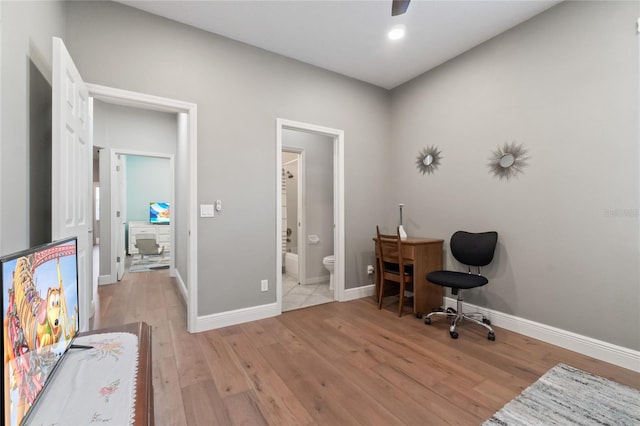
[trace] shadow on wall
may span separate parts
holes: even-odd
[[[52,169],[52,150],[51,146],[52,134],[52,87],[33,62],[29,60],[29,143],[28,147],[29,183],[29,245],[33,246],[46,243],[51,241],[52,233],[51,189],[52,185],[51,175]]]

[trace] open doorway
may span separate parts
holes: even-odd
[[[294,172],[283,167],[285,162],[295,163],[294,158],[283,162],[283,152],[298,153],[296,171],[300,183],[296,192],[299,196],[296,204],[302,207],[294,214],[298,219],[296,224],[298,236],[296,242],[298,279],[293,283],[304,292],[298,299],[306,298],[309,305],[319,301],[303,295],[310,290],[309,285],[324,284],[327,288],[326,301],[343,300],[344,296],[344,173],[343,169],[344,147],[344,131],[310,124],[277,119],[277,182],[279,190],[276,194],[276,227],[279,238],[276,245],[277,279],[277,304],[281,312],[303,306],[305,301],[286,301],[283,282],[286,277],[285,257],[287,253],[287,228],[292,227],[283,221],[289,213],[283,213],[286,204],[288,172],[296,177]],[[312,167],[311,151],[322,151],[322,154],[315,153]],[[314,187],[309,190],[310,180],[314,181]],[[287,294],[292,289],[286,287]],[[294,257],[290,252],[288,258]]]
[[[131,222],[146,227],[136,226],[141,231],[152,231],[157,228],[149,214],[151,203],[161,203],[175,207],[173,201],[175,174],[173,165],[178,143],[178,119],[175,113],[149,110],[94,100],[94,138],[96,145],[104,147],[104,163],[99,165],[100,171],[101,214],[100,227],[100,258],[101,275],[100,284],[110,284],[121,280],[123,276],[128,254],[139,254],[135,246],[129,247],[127,230]],[[160,233],[165,237],[163,243],[168,246],[171,240],[169,227],[163,227]],[[167,252],[174,251],[167,247]],[[171,223],[170,219],[163,223]]]
[[[286,311],[334,301],[333,271],[334,259],[334,208],[333,137],[284,128],[282,136],[283,149],[282,156],[283,165],[282,194],[282,227],[287,230],[283,233],[284,267],[283,282],[283,301],[282,310]]]
[[[116,150],[115,155],[117,164],[115,180],[116,205],[112,207],[121,213],[116,228],[116,236],[118,256],[122,261],[118,262],[118,281],[124,273],[149,272],[170,269],[170,275],[175,276],[172,252],[172,219],[171,208],[174,199],[173,178],[173,168],[174,160],[172,155],[128,154],[123,150]]]
[[[172,260],[176,267],[169,272],[175,275],[178,289],[187,304],[187,329],[191,332],[198,331],[197,300],[197,185],[197,108],[195,104],[102,86],[87,84],[91,96],[96,100],[109,104],[135,108],[143,110],[171,113],[177,122],[177,141],[174,146],[176,159],[170,184],[172,188],[179,187],[186,190],[175,191],[171,201],[175,219],[171,228]],[[105,208],[101,207],[101,249],[107,232],[115,240],[114,235],[116,231],[116,217],[111,217],[111,208],[105,213]],[[108,270],[101,271],[101,283],[115,282],[117,257],[115,244],[111,244],[108,251]],[[110,177],[113,164],[110,160],[115,153],[114,149],[104,150],[110,166],[106,171],[107,175],[100,183],[108,182],[113,187]],[[101,205],[105,205],[105,191],[101,189]],[[126,152],[120,149],[121,153],[132,154],[149,153],[144,151]],[[111,190],[110,202],[114,195]],[[107,218],[110,223],[105,224]]]

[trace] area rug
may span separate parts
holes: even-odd
[[[169,268],[170,264],[170,255],[166,252],[161,255],[146,255],[142,258],[140,258],[140,255],[134,255],[128,272],[139,272],[150,271]]]
[[[564,364],[558,364],[487,420],[483,425],[620,425],[640,425],[640,391],[583,371]]]

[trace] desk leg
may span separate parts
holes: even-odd
[[[414,312],[419,319],[424,314],[429,313],[436,309],[441,307],[443,303],[443,287],[430,283],[426,280],[426,276],[429,272],[442,269],[442,249],[441,244],[432,244],[428,245],[416,247],[414,266]]]

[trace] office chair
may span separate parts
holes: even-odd
[[[489,330],[487,338],[495,342],[495,335],[490,321],[480,313],[463,313],[461,290],[484,286],[488,283],[488,279],[481,274],[480,268],[489,264],[493,258],[498,236],[497,232],[470,233],[463,231],[457,231],[452,235],[450,243],[451,252],[455,259],[468,266],[468,272],[462,272],[442,270],[429,273],[426,278],[431,283],[451,288],[452,294],[457,296],[457,306],[456,310],[449,308],[445,311],[437,311],[429,313],[425,319],[425,324],[430,325],[432,317],[442,315],[452,319],[449,331],[451,338],[458,339],[458,334],[455,328],[460,321],[467,320],[482,326]],[[479,268],[477,274],[471,271],[472,266]]]
[[[156,241],[155,237],[149,237],[137,236],[135,246],[137,248],[140,255],[143,260],[145,255],[162,255],[164,251],[164,246],[161,247]]]
[[[384,285],[386,281],[392,281],[399,284],[399,299],[398,316],[402,316],[405,294],[409,283],[411,291],[413,288],[413,272],[410,265],[406,265],[403,257],[402,244],[399,228],[397,229],[397,233],[393,235],[385,235],[380,233],[379,227],[376,227],[377,237],[376,241],[378,256],[378,267],[380,279],[380,287],[378,296],[379,306],[381,310],[384,294]]]

